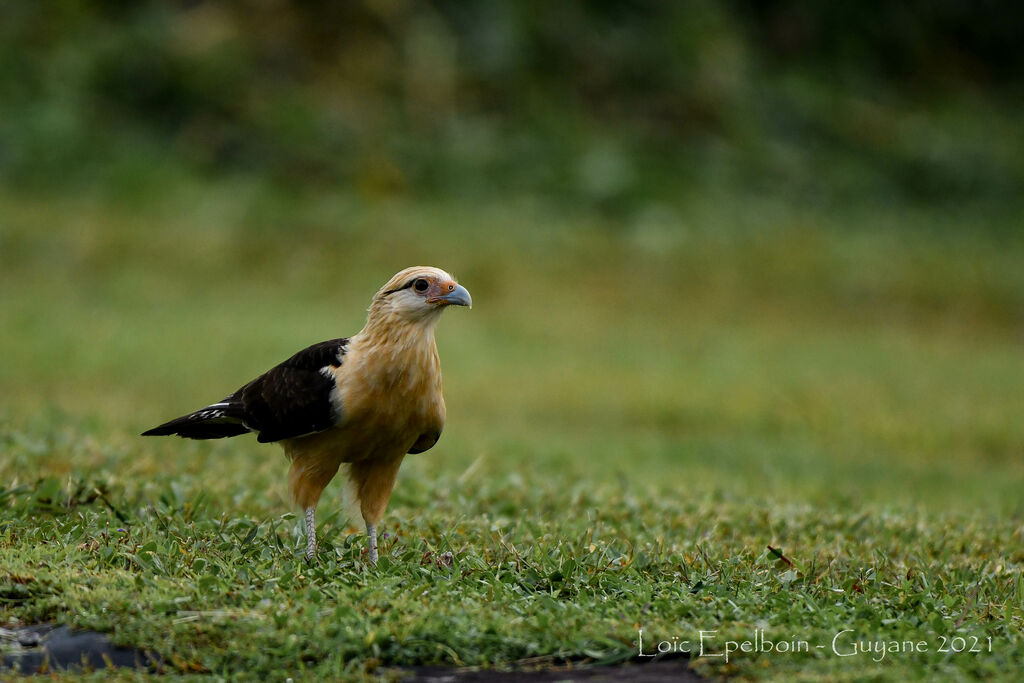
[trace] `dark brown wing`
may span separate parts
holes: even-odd
[[[341,408],[330,401],[335,381],[328,368],[341,366],[348,343],[347,337],[315,344],[301,351],[218,402],[147,431],[143,435],[161,435],[176,434],[183,437],[197,439],[223,438],[253,431],[259,433],[258,442],[272,442],[325,430],[333,426]]]

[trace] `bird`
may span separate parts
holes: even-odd
[[[289,462],[289,489],[293,502],[304,510],[307,560],[316,558],[315,511],[322,493],[343,465],[366,528],[369,563],[375,565],[378,560],[377,530],[391,495],[400,465],[406,455],[426,452],[438,442],[445,424],[446,409],[442,391],[442,376],[434,331],[443,310],[450,306],[472,307],[472,296],[452,275],[437,267],[415,266],[399,271],[373,295],[364,327],[354,336],[320,342],[301,350],[221,400],[143,432],[143,436],[177,435],[189,439],[217,439],[255,432],[259,443],[280,443]]]

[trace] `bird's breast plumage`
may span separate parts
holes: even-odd
[[[436,346],[431,338],[420,344],[376,343],[353,339],[341,366],[329,370],[335,376],[336,388],[331,397],[339,420],[335,427],[321,434],[303,437],[304,446],[313,441],[323,442],[322,449],[334,451],[341,462],[353,462],[369,458],[390,458],[405,454],[416,446],[420,451],[428,440],[432,446],[443,430],[446,412],[442,392],[440,367]]]

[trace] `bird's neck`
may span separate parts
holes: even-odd
[[[350,375],[361,377],[367,386],[374,386],[392,393],[399,387],[405,387],[414,394],[426,391],[425,381],[430,383],[430,395],[440,391],[440,366],[434,335],[436,319],[419,321],[375,319],[372,315],[366,325],[350,342],[350,350],[346,355],[346,364],[350,364]]]
[[[387,349],[393,354],[427,354],[436,353],[434,331],[440,315],[432,314],[417,320],[409,320],[393,312],[387,311],[376,311],[372,310],[364,327],[351,341],[365,350],[370,348]]]

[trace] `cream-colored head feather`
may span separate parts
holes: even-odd
[[[375,295],[369,310],[369,322],[377,318],[393,324],[408,323],[435,323],[443,309],[449,305],[472,306],[472,301],[468,291],[457,283],[453,276],[439,268],[428,266],[414,266],[402,270],[391,278]]]

